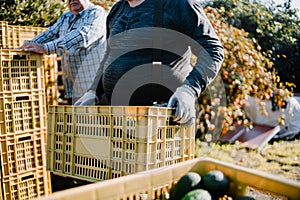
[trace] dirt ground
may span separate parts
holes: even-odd
[[[248,149],[244,147],[242,143],[228,144],[223,144],[209,143],[198,141],[196,143],[196,157],[209,157],[217,159],[223,161],[265,172],[270,173],[274,175],[282,177],[300,182],[300,140],[299,138],[292,141],[274,141],[265,145],[261,152],[254,149]],[[258,200],[280,200],[288,198],[278,196],[261,191],[258,191],[254,188],[249,188],[247,195],[252,197]]]

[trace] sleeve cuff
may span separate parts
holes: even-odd
[[[201,91],[201,88],[200,90],[196,90],[195,87],[194,87],[187,82],[184,82],[183,87],[187,88],[195,97],[198,97],[200,95]]]
[[[58,55],[59,56],[61,56],[63,54],[64,50],[64,48],[59,46],[58,43],[60,41],[56,40],[53,40],[55,41],[48,42],[44,44],[43,45],[44,49],[46,50],[47,54],[54,54],[54,53]]]
[[[43,43],[43,48],[44,48],[47,54],[56,53],[54,49],[52,50],[50,49],[51,45],[49,43],[45,43],[44,45]]]
[[[189,81],[185,80],[184,83],[185,86],[191,89],[195,96],[195,97],[199,97],[202,91],[202,87],[196,87],[192,85]]]

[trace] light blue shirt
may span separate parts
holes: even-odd
[[[103,56],[105,50],[106,28],[105,26],[107,13],[102,7],[92,4],[90,4],[86,9],[80,12],[75,17],[72,12],[68,11],[63,14],[56,22],[53,26],[49,27],[48,30],[36,36],[31,42],[36,42],[42,44],[49,55],[54,53],[62,57],[62,68],[65,82],[64,82],[66,94],[68,98],[76,97],[77,98],[83,95],[88,89],[99,66],[99,64]]]

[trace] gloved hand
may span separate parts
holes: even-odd
[[[195,121],[196,115],[195,103],[196,97],[196,92],[189,86],[185,84],[176,89],[175,93],[173,94],[169,100],[167,107],[176,109],[174,117],[174,121],[179,123],[183,126],[188,126],[192,125]]]
[[[95,105],[98,101],[98,99],[96,95],[95,91],[90,90],[84,94],[81,98],[76,101],[74,105],[77,106],[82,106]]]

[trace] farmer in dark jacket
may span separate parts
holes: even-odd
[[[94,104],[109,105],[137,105],[142,106],[167,103],[168,107],[176,107],[175,120],[183,125],[191,125],[195,120],[195,101],[215,78],[219,71],[223,60],[223,48],[211,24],[207,18],[198,0],[120,0],[113,7],[107,18],[107,48],[103,62],[100,67],[89,91],[74,104],[77,105],[90,105]],[[197,64],[192,67],[190,63],[192,53],[197,56]]]

